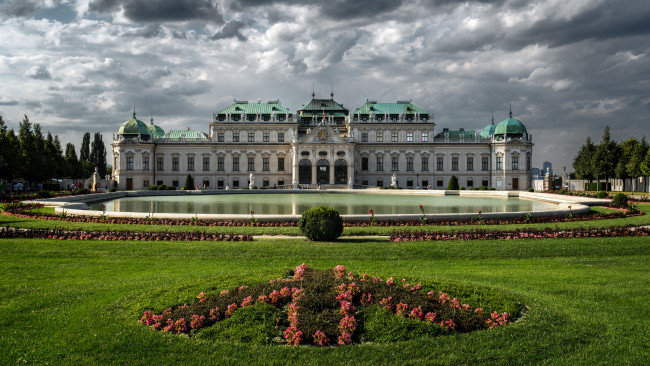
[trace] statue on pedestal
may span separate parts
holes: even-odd
[[[254,185],[255,185],[254,182],[254,176],[252,172],[249,176],[249,189],[253,189]]]
[[[393,173],[391,179],[391,186],[395,188],[397,188],[397,178],[395,174],[396,173]]]

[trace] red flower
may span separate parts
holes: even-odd
[[[369,213],[372,215],[374,215],[374,211],[371,209],[370,208]]]
[[[250,211],[251,215],[254,215],[254,211],[252,210]]]

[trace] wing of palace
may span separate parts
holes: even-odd
[[[352,113],[333,99],[316,99],[313,94],[310,102],[294,113],[276,101],[258,102],[238,101],[213,115],[207,133],[196,130],[164,130],[152,122],[147,124],[137,119],[134,111],[133,118],[123,123],[113,141],[113,178],[120,190],[146,189],[151,185],[183,186],[187,175],[192,175],[196,188],[207,189],[328,187],[351,188],[378,187],[393,185],[407,189],[446,189],[452,175],[458,178],[459,185],[467,189],[482,186],[503,190],[524,190],[530,187],[531,176],[532,138],[521,121],[510,117],[497,124],[491,123],[480,131],[444,129],[436,134],[433,115],[408,101],[392,103],[367,102]]]

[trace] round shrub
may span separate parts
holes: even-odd
[[[166,186],[166,190],[176,190],[176,187],[174,186]]]
[[[596,196],[596,197],[600,199],[605,198],[609,197],[608,196],[607,192],[603,191],[599,191]]]
[[[530,192],[534,192],[534,189],[532,188],[528,188],[528,190],[526,191]]]
[[[343,223],[342,219],[337,211],[327,207],[321,206],[306,211],[303,213],[299,223],[300,230],[307,238],[313,241],[329,241],[334,240],[340,236],[343,230]]]
[[[629,200],[629,197],[622,193],[618,193],[613,197],[612,201],[612,205],[617,207],[626,208]]]
[[[38,192],[38,196],[40,196],[42,198],[50,198],[52,196],[50,192],[46,190],[42,190]]]
[[[109,192],[117,192],[117,188],[114,187],[110,189]]]
[[[163,184],[161,184],[157,186],[158,190],[165,190],[166,188],[167,187]]]
[[[147,188],[151,191],[156,190],[158,190],[158,186],[154,185],[151,185]]]

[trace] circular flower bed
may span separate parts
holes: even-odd
[[[431,336],[488,329],[508,324],[518,315],[521,306],[511,301],[512,312],[492,312],[466,304],[442,291],[427,290],[420,284],[410,284],[405,280],[397,281],[392,277],[385,280],[365,273],[360,275],[349,272],[341,265],[329,270],[312,269],[303,263],[290,273],[291,277],[273,280],[253,286],[243,286],[213,294],[200,293],[194,303],[169,308],[158,314],[146,310],[140,320],[142,324],[163,332],[220,340],[237,340],[245,342],[287,344],[293,346],[307,344],[319,346],[342,345],[366,341],[378,342],[403,340],[423,336]],[[510,301],[500,298],[499,304]]]

